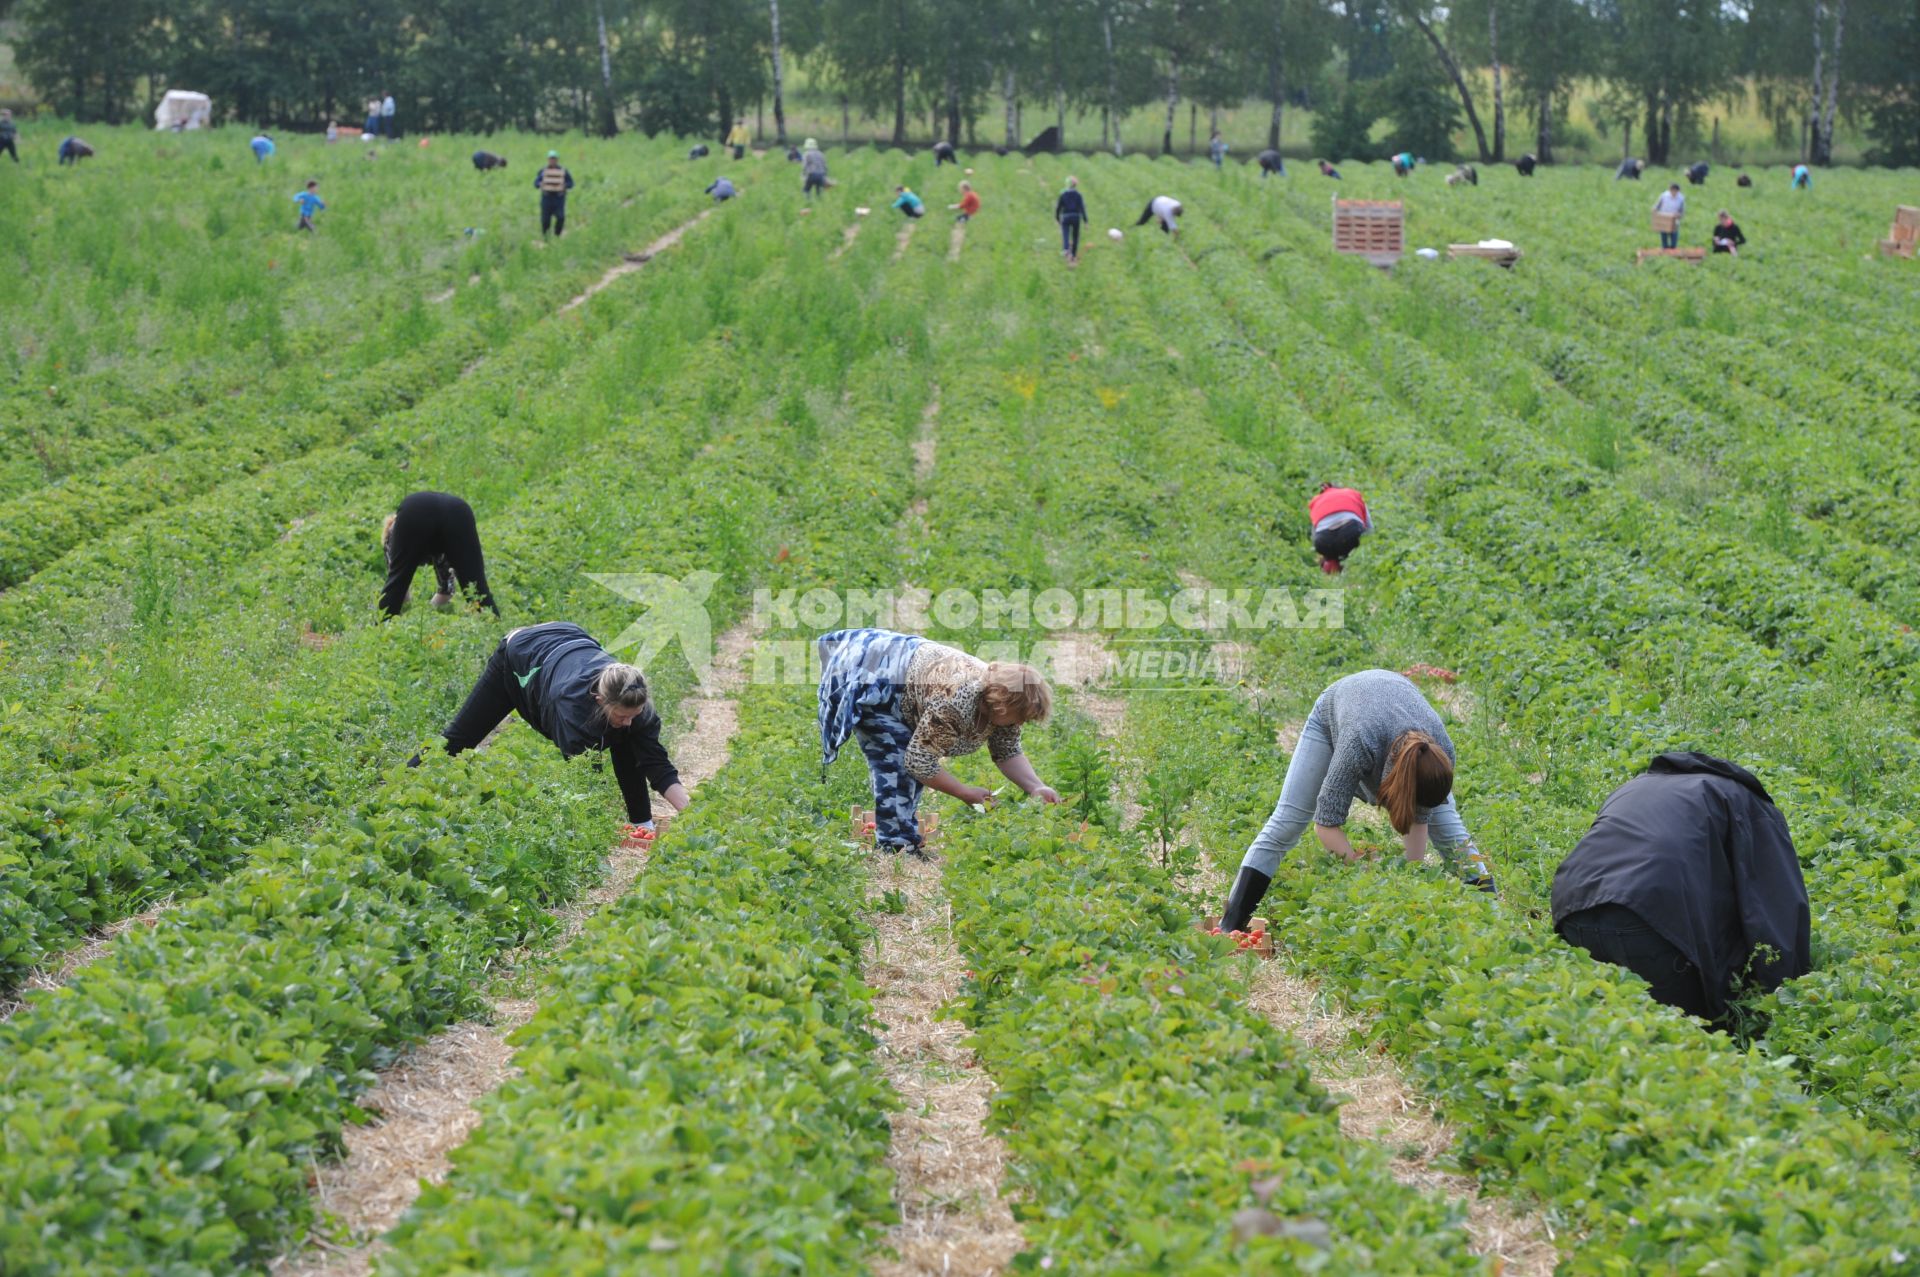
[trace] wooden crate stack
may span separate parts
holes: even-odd
[[[1903,205],[1897,206],[1895,219],[1890,228],[1888,237],[1879,242],[1880,251],[1885,255],[1912,259],[1916,257],[1916,245],[1920,243],[1920,207]]]
[[[1400,201],[1384,201],[1341,199],[1333,199],[1333,248],[1338,253],[1365,257],[1373,265],[1386,269],[1397,263],[1404,254],[1404,203]]]

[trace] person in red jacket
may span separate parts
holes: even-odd
[[[1331,575],[1341,572],[1345,558],[1354,551],[1363,536],[1372,530],[1370,516],[1362,494],[1356,489],[1323,484],[1321,490],[1309,503],[1312,543],[1321,560],[1322,571]]]

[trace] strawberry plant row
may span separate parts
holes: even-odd
[[[1848,1087],[1846,1077],[1816,1077],[1816,1085],[1829,1088],[1836,1097],[1868,1110],[1878,1120],[1897,1129],[1911,1118],[1901,1112],[1901,1107],[1885,1102],[1889,1096],[1886,1085],[1890,1077],[1897,1077],[1897,1070],[1889,1075],[1885,1060],[1899,1049],[1899,1043],[1887,1043],[1888,1028],[1894,1024],[1901,998],[1894,989],[1886,989],[1896,995],[1886,1004],[1896,1013],[1890,1016],[1878,1010],[1879,999],[1870,993],[1864,997],[1840,997],[1841,1006],[1835,1020],[1857,1020],[1859,1033],[1877,1033],[1883,1043],[1877,1056],[1863,1056],[1857,1074],[1876,1076],[1876,1087]],[[1501,661],[1509,661],[1518,655],[1517,667],[1526,669],[1529,681],[1536,680],[1542,668],[1552,668],[1542,660],[1542,655],[1531,655],[1522,649],[1520,654],[1513,651],[1514,634],[1485,634],[1488,617],[1498,613],[1501,606],[1511,612],[1511,603],[1492,603],[1492,599],[1488,599],[1488,610],[1469,622],[1469,635],[1476,628],[1490,640],[1485,658],[1492,661],[1499,652]],[[1884,879],[1869,872],[1861,875],[1858,867],[1848,871],[1858,880],[1864,878],[1874,882],[1881,888],[1868,894],[1887,903],[1887,922],[1890,932],[1892,924],[1897,924],[1897,908],[1892,907],[1907,896],[1908,887],[1901,887],[1901,881],[1906,881],[1896,867],[1898,863],[1889,861],[1884,863]],[[1532,721],[1532,714],[1528,714],[1528,722],[1510,722],[1516,735],[1532,735],[1536,729],[1541,734],[1555,734],[1567,737],[1565,725],[1570,718],[1577,733],[1583,720],[1591,720],[1587,713],[1570,717],[1556,701],[1547,707],[1539,707],[1549,712]],[[1591,691],[1602,691],[1608,676],[1596,676],[1595,670],[1563,670],[1563,678],[1557,681],[1561,687],[1585,687]],[[1840,835],[1852,835],[1844,818],[1823,822],[1824,830],[1817,825],[1811,840],[1803,835],[1803,845],[1810,841],[1816,845],[1822,845],[1822,833],[1826,833],[1829,842]],[[1440,593],[1457,596],[1461,590],[1471,590],[1471,586],[1463,586],[1463,577],[1457,568],[1440,572],[1427,568],[1434,582],[1451,582]],[[1441,602],[1431,597],[1432,591],[1426,590],[1428,596],[1419,607],[1419,615],[1428,617],[1428,631],[1435,608]],[[1846,910],[1829,907],[1822,914],[1822,930],[1839,924],[1839,917]],[[1566,822],[1567,840],[1560,844],[1562,849],[1571,844],[1571,838],[1585,822],[1579,819],[1577,824]],[[1849,977],[1846,964],[1837,964],[1833,974],[1842,979]],[[1490,676],[1490,682],[1497,682],[1500,671],[1495,668],[1487,668],[1481,671]],[[1815,878],[1817,900],[1824,886],[1832,890],[1832,884]],[[1565,767],[1565,746],[1555,750],[1555,760]],[[1843,860],[1851,860],[1851,856],[1834,856],[1837,874],[1843,870]],[[1649,751],[1649,745],[1630,745],[1630,751],[1644,757],[1643,751]],[[1834,804],[1828,795],[1818,795],[1823,807],[1834,810]],[[1812,1002],[1815,1006],[1834,1006],[1834,1002],[1816,996]],[[1388,550],[1388,563],[1395,563],[1405,555]],[[1526,786],[1516,778],[1512,788],[1526,794]],[[1803,818],[1795,818],[1795,829],[1804,830],[1807,823]],[[1845,952],[1852,947],[1842,938],[1838,951]],[[1566,743],[1578,750],[1578,734]],[[1414,569],[1409,576],[1417,581],[1423,572]],[[1400,525],[1396,523],[1396,540],[1405,534]],[[1618,755],[1621,764],[1629,764],[1627,755]],[[1503,707],[1503,712],[1516,712],[1519,707]],[[1603,791],[1600,775],[1593,782]],[[1885,962],[1880,962],[1875,968],[1885,968]],[[1803,784],[1803,797],[1808,786]],[[1880,979],[1874,979],[1875,984],[1880,986]],[[1466,613],[1474,613],[1470,606]],[[1639,739],[1645,739],[1644,735],[1637,735]],[[1789,811],[1793,804],[1789,798]],[[1254,812],[1255,819],[1261,812]],[[1897,1040],[1897,1028],[1893,1033]],[[1837,843],[1838,848],[1846,843]],[[1544,882],[1544,877],[1536,880]]]
[[[308,1163],[338,1151],[341,1124],[355,1116],[353,1099],[403,1044],[456,1016],[476,1012],[478,983],[497,954],[539,937],[551,923],[541,904],[567,896],[590,872],[611,831],[603,797],[578,793],[544,743],[521,737],[468,760],[434,759],[388,784],[373,803],[348,812],[339,832],[302,846],[277,844],[257,849],[252,866],[148,930],[127,934],[97,966],[0,1027],[0,1239],[10,1272],[34,1275],[106,1271],[214,1273],[261,1265],[309,1216]]]
[[[96,765],[48,782],[50,789],[19,791],[12,810],[22,855],[8,959],[12,971],[22,970],[62,937],[121,916],[142,901],[216,877],[244,857],[249,842],[311,816],[311,803],[352,788],[394,738],[415,739],[434,729],[463,694],[488,631],[477,622],[455,628],[460,641],[422,644],[412,627],[361,624],[320,651],[303,653],[297,669],[265,691],[269,699],[255,711],[236,704],[208,722],[212,738],[174,740],[163,753]],[[496,560],[516,564],[497,586],[510,604],[514,587],[560,599],[590,570],[644,533],[639,510],[593,481],[640,446],[663,458],[692,458],[709,400],[702,386],[738,388],[721,363],[708,360],[675,404],[657,403],[646,430],[627,425],[602,442],[571,450],[566,464],[519,498],[523,513],[487,523]],[[573,617],[602,617],[617,631],[624,605],[613,593],[590,584]],[[576,377],[581,418],[618,419],[623,410]],[[369,591],[360,557],[351,552],[320,559],[359,593]],[[329,585],[280,563],[272,575],[317,592]],[[377,508],[341,531],[350,547],[365,542]],[[552,512],[561,501],[588,529],[555,530]],[[711,465],[698,477],[741,485],[740,468]],[[504,427],[513,449],[530,445],[524,424]],[[641,339],[629,336],[606,339],[605,360]],[[306,555],[324,552],[325,541],[306,546]],[[554,408],[566,403],[564,394],[547,399]]]

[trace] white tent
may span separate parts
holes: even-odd
[[[170,89],[155,110],[155,130],[184,131],[211,127],[211,98],[203,93]]]

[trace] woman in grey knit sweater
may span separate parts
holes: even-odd
[[[1451,795],[1456,752],[1437,713],[1408,678],[1388,670],[1369,670],[1337,680],[1320,695],[1301,732],[1274,811],[1246,853],[1220,923],[1222,930],[1242,929],[1265,894],[1277,865],[1312,823],[1323,846],[1348,861],[1359,857],[1342,830],[1355,797],[1385,808],[1411,862],[1423,860],[1429,840],[1450,860],[1460,857],[1468,883],[1490,893],[1495,888],[1489,870],[1456,810]]]

